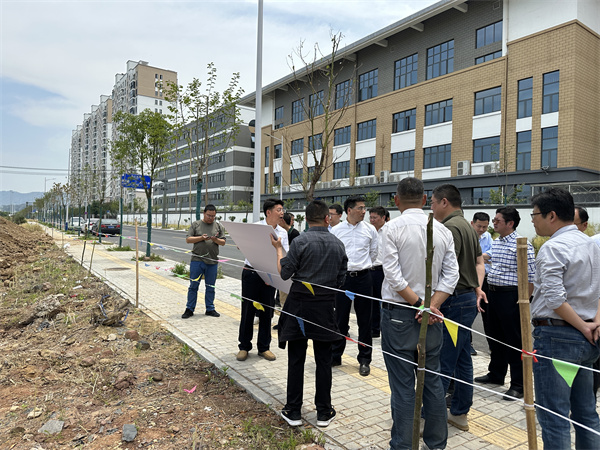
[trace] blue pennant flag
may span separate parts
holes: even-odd
[[[269,279],[271,283],[271,285],[273,284],[273,280],[271,274],[269,273],[267,273]]]
[[[350,298],[350,299],[354,301],[355,295],[356,294],[350,291],[346,290],[345,292],[346,296]]]
[[[303,320],[299,317],[297,317],[297,320],[300,328],[304,336],[306,337],[305,328],[304,329],[304,324]]]

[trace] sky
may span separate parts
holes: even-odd
[[[135,1],[106,0],[102,1],[0,0],[0,190],[13,190],[21,193],[50,189],[54,182],[65,183],[72,131],[83,121],[83,115],[99,102],[101,95],[111,95],[116,73],[125,73],[127,60],[147,61],[150,65],[178,72],[178,82],[184,86],[194,78],[205,79],[207,63],[215,62],[222,90],[234,72],[240,72],[240,83],[246,94],[254,93],[256,84],[256,58],[257,0]],[[316,1],[264,0],[263,87],[290,73],[289,57],[302,41],[309,50],[317,42],[325,54],[329,52],[330,31],[343,33],[342,48],[432,4],[436,0],[322,0]]]

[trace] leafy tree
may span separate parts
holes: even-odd
[[[148,205],[147,218],[148,236],[147,241],[146,256],[150,257],[151,251],[152,195],[153,183],[158,172],[168,158],[170,138],[172,134],[172,126],[163,115],[147,109],[136,115],[119,111],[113,118],[117,128],[117,138],[110,150],[112,160],[125,167],[130,167],[142,176],[143,185]],[[150,184],[146,183],[145,176],[150,176]]]
[[[523,184],[513,186],[512,192],[508,195],[505,195],[506,189],[506,185],[504,188],[500,187],[496,190],[494,189],[490,189],[490,194],[488,204],[500,205],[515,204],[519,204],[526,203],[526,199],[518,197],[523,190]]]
[[[371,207],[378,206],[379,204],[380,195],[380,191],[374,191],[370,190],[370,191],[364,194],[365,200],[365,206],[367,207]]]

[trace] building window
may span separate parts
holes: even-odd
[[[521,80],[518,81],[518,113],[517,118],[523,118],[532,116],[532,105],[533,83],[533,77]]]
[[[349,178],[350,166],[350,162],[348,161],[343,161],[345,162],[340,162],[334,163],[334,179],[340,179]]]
[[[407,151],[398,153],[394,153],[390,156],[392,156],[391,172],[401,172],[410,171],[414,170],[414,158],[415,150],[410,150],[412,151]]]
[[[276,130],[281,128],[283,127],[283,123],[278,123],[274,125],[274,129]]]
[[[476,49],[502,40],[502,21],[500,21],[481,28],[477,29],[476,34]]]
[[[274,172],[273,175],[273,186],[276,186],[280,187],[281,185],[281,172]]]
[[[308,147],[309,151],[312,151],[322,149],[322,133],[313,136],[309,136],[309,140]]]
[[[312,117],[315,117],[324,113],[323,98],[323,92],[322,90],[318,92],[309,96],[309,104]]]
[[[482,139],[478,139],[473,141],[473,162],[476,163],[496,161],[499,161],[500,145],[500,136],[491,137]]]
[[[451,144],[442,145],[426,148],[424,150],[424,169],[450,166],[451,162]]]
[[[427,79],[431,79],[440,76],[453,72],[454,41],[454,39],[430,48],[427,51]]]
[[[484,63],[501,57],[502,55],[502,51],[500,50],[477,58],[475,59],[475,63],[476,65]]]
[[[292,102],[292,117],[291,124],[296,123],[304,120],[304,98],[303,98],[296,101]]]
[[[275,145],[274,146],[274,159],[278,159],[282,157],[282,146],[281,144],[277,144]]]
[[[291,142],[291,153],[292,155],[303,154],[304,146],[304,138],[299,138],[301,139],[293,140]]]
[[[414,54],[395,62],[394,83],[394,91],[417,83],[418,59],[418,54]]]
[[[268,167],[269,165],[269,146],[265,147],[265,167]]]
[[[345,144],[349,144],[351,141],[351,126],[347,126],[343,128],[334,129],[334,146],[344,145]]]
[[[265,185],[264,193],[269,193],[269,174],[265,174],[265,178],[264,187]]]
[[[375,171],[374,169],[375,161],[375,157],[369,157],[356,160],[356,168],[357,176],[362,177],[360,176],[365,176],[374,175]]]
[[[558,135],[558,127],[551,127],[542,129],[542,140],[541,163],[541,167],[556,168],[557,166]]]
[[[283,118],[284,112],[284,108],[285,107],[281,106],[275,109],[275,120],[282,120]]]
[[[376,137],[376,119],[371,120],[357,124],[357,141],[367,140]]]
[[[478,92],[475,93],[475,116],[495,112],[501,110],[501,87],[496,87],[490,89]]]
[[[290,184],[298,184],[302,183],[303,173],[302,167],[298,169],[292,169],[290,172],[290,177],[291,181]]]
[[[488,204],[490,201],[491,188],[489,186],[484,188],[472,188],[472,196],[473,204]]]
[[[531,166],[531,131],[525,131],[517,133],[517,150],[516,169],[517,171],[530,170]]]
[[[425,126],[452,121],[452,99],[448,100],[426,105],[425,110]]]
[[[349,105],[352,103],[351,98],[350,92],[351,88],[351,80],[347,80],[343,82],[336,85],[336,89],[335,104],[336,109],[340,109]]]
[[[377,96],[378,74],[378,68],[373,70],[359,76],[359,86],[358,101],[363,101]]]
[[[543,75],[543,107],[542,114],[550,113],[558,111],[559,105],[559,70],[554,72],[548,73]]]
[[[393,133],[396,133],[415,129],[416,125],[416,109],[417,108],[393,114]]]

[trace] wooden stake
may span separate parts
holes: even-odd
[[[533,349],[532,340],[528,277],[527,251],[528,247],[526,237],[518,237],[517,242],[518,291],[518,301],[520,313],[520,321],[522,340],[522,347],[525,352],[531,353]],[[533,359],[533,355],[522,353],[523,367],[523,378],[524,398],[529,449],[537,450],[537,438],[535,418],[533,383],[533,374],[532,369]]]
[[[81,261],[82,267],[83,265],[84,257],[86,245],[87,241],[85,239],[84,241],[82,253]]]
[[[96,243],[96,241],[93,241],[93,246],[90,261],[89,270],[88,274],[91,275],[92,265],[93,256]]]
[[[135,296],[136,302],[136,308],[140,307],[139,306],[139,264],[138,243],[138,226],[137,217],[134,221],[135,225],[135,231],[136,253],[136,298]]]
[[[423,313],[419,336],[419,341],[417,346],[418,356],[417,383],[415,397],[415,402],[413,422],[412,449],[419,449],[420,431],[420,423],[425,374],[426,350],[426,339],[429,316],[429,312],[426,310],[430,307],[431,299],[432,265],[434,249],[433,246],[433,213],[430,212],[427,227],[427,245],[426,276],[425,295],[424,304],[425,310]]]

